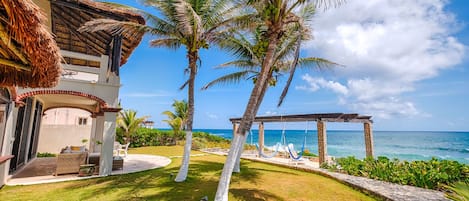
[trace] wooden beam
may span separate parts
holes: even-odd
[[[67,16],[62,15],[62,13],[60,12],[53,13],[61,17],[58,17],[57,20],[63,23],[61,24],[64,25],[69,29],[70,33],[77,37],[78,39],[88,45],[98,54],[105,54],[106,49],[102,46],[106,46],[105,43],[97,44],[95,42],[100,40],[93,39],[91,38],[89,33],[80,33],[72,27],[64,20]],[[85,40],[81,39],[84,38],[85,38]]]
[[[31,71],[31,67],[25,66],[27,65],[17,63],[13,61],[0,58],[0,64],[1,64],[12,67],[16,68],[18,70]]]
[[[125,20],[125,18],[115,14],[110,11],[108,13],[104,11],[103,13],[103,10],[88,6],[89,5],[80,5],[80,3],[76,3],[65,1],[61,1],[53,0],[55,1],[51,1],[51,3],[52,5],[63,6],[82,11],[86,11],[91,12],[98,15],[107,17],[113,19],[119,20],[121,21]]]

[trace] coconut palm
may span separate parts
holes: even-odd
[[[312,33],[308,31],[306,21],[313,17],[314,11],[310,9],[322,4],[327,8],[330,1],[319,0],[315,1],[293,0],[249,0],[244,3],[255,10],[251,23],[257,23],[256,28],[260,29],[262,33],[256,49],[262,53],[260,70],[258,74],[247,105],[237,131],[233,137],[229,153],[220,178],[216,194],[215,200],[220,201],[224,201],[228,200],[228,190],[232,172],[247,133],[251,127],[256,114],[263,99],[266,90],[270,83],[272,72],[279,69],[275,66],[277,56],[280,51],[278,47],[282,44],[282,40],[285,40],[289,31],[296,29],[301,33],[296,37],[305,38]],[[289,69],[290,75],[280,98],[279,104],[281,104],[288,91],[288,89],[299,61],[299,52],[302,39],[297,39],[296,45],[292,46],[294,54],[292,65]],[[298,11],[305,11],[306,8],[306,12],[298,13]]]
[[[176,136],[181,132],[179,131],[185,130],[185,128],[187,120],[187,115],[188,105],[186,101],[185,100],[179,101],[175,100],[173,104],[172,105],[174,109],[174,112],[169,111],[165,111],[162,113],[168,117],[168,119],[163,121],[167,122],[170,125],[174,132],[175,137]]]
[[[124,110],[119,113],[117,120],[117,125],[121,128],[122,128],[124,133],[125,139],[126,137],[125,142],[128,143],[131,141],[131,135],[135,133],[136,131],[141,125],[148,117],[144,116],[145,117],[137,117],[137,112],[133,110]]]
[[[86,23],[80,30],[93,32],[102,30],[111,32],[114,34],[121,34],[131,36],[137,33],[148,33],[156,38],[150,41],[151,47],[163,47],[176,50],[183,46],[185,47],[188,61],[188,66],[185,70],[189,75],[188,79],[181,87],[181,89],[188,87],[188,107],[186,127],[186,140],[184,151],[183,161],[175,181],[180,182],[186,179],[189,167],[194,111],[194,85],[198,67],[197,63],[200,61],[199,52],[201,48],[208,48],[210,43],[216,43],[218,40],[217,35],[226,31],[225,25],[237,18],[232,16],[237,7],[231,7],[231,1],[225,0],[193,0],[189,1],[181,0],[140,0],[144,5],[153,7],[158,12],[158,16],[138,9],[122,5],[114,4],[110,4],[121,9],[128,9],[140,13],[145,17],[147,24],[143,25],[136,23],[119,21],[110,19],[97,19]]]
[[[260,35],[259,30],[254,32],[255,37],[251,40],[247,39],[246,34],[237,34],[232,37],[227,38],[220,46],[231,51],[235,51],[239,57],[235,60],[224,63],[218,66],[218,68],[237,67],[239,71],[228,74],[214,80],[205,85],[202,89],[206,89],[216,85],[234,83],[238,83],[242,80],[251,80],[255,83],[259,75],[262,57],[264,53],[255,50],[259,41]],[[293,63],[297,61],[297,66],[301,68],[313,68],[311,67],[322,69],[338,64],[325,59],[313,57],[301,58],[297,58],[298,54],[295,47],[299,40],[308,39],[306,38],[298,37],[305,34],[298,29],[290,29],[277,48],[278,52],[275,59],[274,68],[276,70],[271,70],[268,76],[268,85],[264,86],[276,86],[278,78],[284,75],[290,73],[286,88],[287,90],[292,78],[291,67],[294,67]],[[241,152],[240,150],[233,172],[240,172],[239,159]],[[280,106],[283,99],[288,92],[284,90],[278,104]],[[262,92],[265,93],[267,89]]]

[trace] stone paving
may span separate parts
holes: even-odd
[[[400,185],[371,179],[363,177],[358,177],[340,173],[332,172],[319,168],[318,162],[313,162],[309,160],[297,161],[293,161],[287,158],[280,158],[276,157],[267,159],[265,158],[258,158],[254,153],[242,154],[242,158],[253,161],[268,163],[315,173],[337,180],[340,182],[382,199],[384,200],[407,201],[448,201],[449,199],[445,198],[445,194],[439,191],[426,189],[405,185]],[[222,150],[218,151],[208,150],[212,153],[222,155],[228,154]]]

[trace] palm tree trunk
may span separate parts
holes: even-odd
[[[228,197],[229,185],[232,174],[240,149],[240,143],[244,142],[244,140],[246,133],[251,127],[256,114],[262,101],[262,92],[264,88],[267,83],[272,65],[275,52],[278,41],[278,32],[270,32],[271,34],[268,38],[269,43],[264,60],[262,64],[262,68],[258,78],[250,96],[249,101],[244,114],[241,120],[240,125],[237,132],[233,138],[230,149],[219,182],[216,194],[215,201],[227,201]]]
[[[182,163],[178,173],[175,179],[176,182],[182,182],[186,180],[188,173],[189,168],[190,156],[192,141],[192,132],[194,112],[194,90],[195,78],[197,71],[198,51],[189,51],[188,54],[189,61],[190,75],[188,85],[188,113],[186,127],[186,137],[184,149],[184,153]]]
[[[244,141],[240,146],[239,148],[240,150],[237,157],[235,164],[235,166],[233,170],[233,172],[238,173],[240,172],[240,158],[242,153],[244,149],[244,145],[246,140],[246,137],[244,137]],[[260,97],[259,95],[260,100],[263,100],[265,94],[267,90],[269,85],[268,83],[268,79],[272,78],[270,74],[267,80],[266,78],[266,84],[265,82],[262,90],[261,93]],[[258,110],[261,104],[258,104],[257,107],[256,112],[256,114]]]

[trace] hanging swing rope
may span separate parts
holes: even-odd
[[[302,157],[305,150],[306,139],[308,130],[308,121],[306,121],[306,126],[305,131],[304,138],[301,150],[299,153],[296,150],[295,152],[294,145],[291,143],[289,143],[287,147],[290,157],[293,160],[301,160]]]
[[[281,150],[286,152],[287,148],[285,147],[287,146],[286,143],[285,126],[285,121],[283,127],[281,134],[280,141],[281,142],[277,142],[276,145],[272,146],[272,148],[275,147],[275,151],[272,154],[268,155],[264,154],[263,151],[263,149],[262,151],[257,143],[256,142],[256,147],[259,152],[259,155],[263,157],[264,158],[271,158],[277,155],[280,148],[280,147],[283,149]]]
[[[262,157],[265,158],[271,158],[277,155],[278,153],[279,148],[281,145],[282,144],[278,143],[274,146],[276,147],[274,152],[272,154],[268,155],[264,154],[262,150],[259,152]],[[256,142],[256,146],[257,150],[260,150],[259,146]]]

